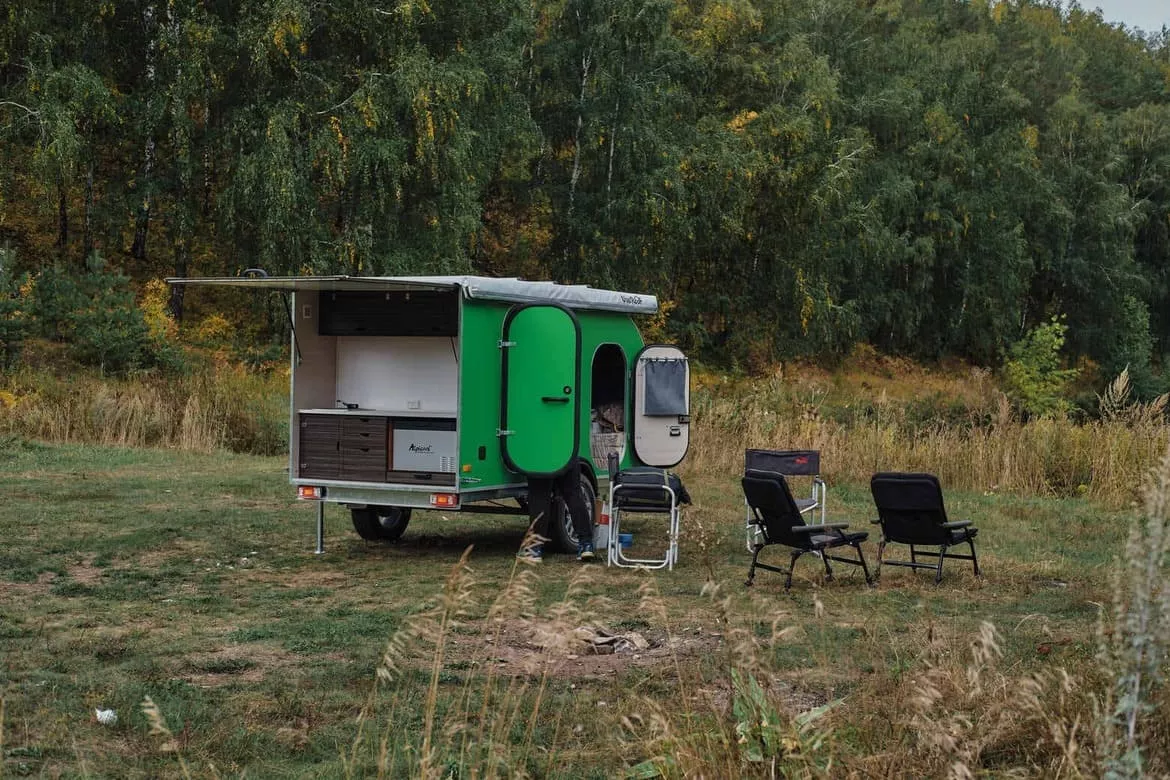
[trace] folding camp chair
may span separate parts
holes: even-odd
[[[829,560],[861,566],[868,584],[872,582],[860,545],[869,535],[865,532],[847,532],[848,523],[824,523],[812,525],[805,524],[804,517],[783,476],[774,472],[749,470],[742,480],[744,494],[760,539],[752,548],[753,558],[746,585],[752,586],[756,568],[787,574],[785,591],[791,587],[794,567],[800,556],[806,553],[817,553],[825,565],[826,579],[831,580],[833,575]],[[766,546],[777,544],[793,548],[789,569],[759,563],[759,556]],[[842,546],[853,547],[857,553],[857,560],[832,556],[829,551]]]
[[[944,506],[941,486],[935,475],[920,473],[877,473],[871,479],[871,490],[879,516],[872,522],[881,526],[882,536],[878,549],[878,574],[883,564],[936,570],[935,584],[941,581],[944,558],[972,560],[975,575],[980,576],[974,541],[978,531],[967,521],[948,522]],[[910,548],[910,561],[883,561],[884,547],[890,543],[908,544]],[[971,555],[960,555],[947,552],[949,547],[966,542],[969,546]],[[937,560],[927,563],[916,560],[921,556],[931,558],[937,556]],[[937,547],[938,551],[918,551],[918,546]]]
[[[819,472],[820,452],[815,450],[788,450],[746,449],[744,476],[750,471],[772,472],[787,477],[811,477],[811,493],[809,497],[795,499],[797,506],[802,514],[820,510],[820,524],[826,524],[826,485]],[[754,521],[751,507],[745,502],[745,527],[747,539],[747,548],[750,553],[760,541],[759,527]]]
[[[671,571],[678,558],[678,544],[682,505],[691,503],[689,495],[677,476],[663,469],[647,467],[637,467],[619,470],[617,453],[611,453],[607,461],[610,479],[609,488],[610,533],[607,554],[607,564],[619,567],[635,567],[652,569],[665,568]],[[626,513],[666,514],[668,518],[668,540],[666,550],[662,558],[635,558],[625,555],[620,543],[622,517]]]

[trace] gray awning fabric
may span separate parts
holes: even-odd
[[[597,289],[584,285],[566,285],[517,279],[466,276],[365,277],[337,276],[273,277],[167,278],[168,283],[189,286],[218,286],[291,292],[308,290],[317,291],[431,290],[460,289],[467,298],[520,303],[556,303],[570,308],[609,311],[637,314],[652,314],[658,311],[657,298],[651,295]]]
[[[214,286],[287,292],[304,291],[365,291],[435,289],[453,289],[458,285],[452,284],[417,283],[412,280],[376,277],[324,276],[300,277],[223,277],[189,278],[166,278],[167,284],[190,286]]]

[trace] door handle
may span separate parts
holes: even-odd
[[[546,403],[568,403],[570,400],[570,398],[565,396],[543,396],[541,400]]]

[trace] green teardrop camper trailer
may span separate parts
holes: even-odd
[[[670,345],[645,345],[633,318],[659,310],[655,296],[544,282],[465,276],[403,277],[275,277],[171,278],[168,283],[192,287],[221,286],[287,293],[292,328],[289,465],[290,480],[301,497],[348,506],[362,538],[392,540],[403,534],[412,509],[523,514],[529,479],[556,476],[580,461],[594,494],[609,452],[617,451],[622,465],[674,466],[685,457],[689,441],[689,368],[684,354]],[[564,549],[576,547],[570,522],[554,525],[555,542]]]

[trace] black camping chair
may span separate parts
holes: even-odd
[[[785,477],[810,477],[811,493],[808,498],[794,498],[797,506],[802,514],[819,510],[821,524],[826,524],[826,484],[820,473],[820,452],[816,450],[788,450],[746,449],[744,474],[752,470],[776,473]],[[752,552],[761,539],[750,507],[745,503],[745,526],[748,552]],[[789,483],[790,490],[795,483]],[[801,490],[798,484],[795,489]]]
[[[969,521],[949,522],[944,507],[941,485],[934,475],[922,473],[877,473],[871,479],[871,490],[879,516],[873,523],[881,524],[882,536],[878,549],[878,573],[883,564],[936,570],[935,584],[941,581],[944,558],[949,558],[973,561],[975,576],[981,576],[973,540],[978,532]],[[883,561],[884,547],[890,543],[906,544],[910,546],[910,561]],[[970,555],[948,554],[948,548],[963,543],[969,544]],[[938,559],[929,563],[917,561],[918,556]],[[921,546],[938,548],[937,552],[916,550]]]
[[[816,553],[822,558],[826,572],[826,579],[833,579],[829,560],[861,566],[868,585],[872,583],[860,545],[869,535],[865,532],[847,532],[848,523],[826,523],[807,525],[798,505],[782,475],[769,471],[748,470],[742,480],[743,491],[753,518],[752,522],[758,527],[758,540],[753,546],[753,558],[746,585],[752,586],[756,568],[787,574],[785,591],[791,587],[794,567],[800,556],[806,553]],[[759,556],[765,547],[776,544],[793,548],[789,569],[759,563]],[[857,553],[857,560],[831,556],[828,551],[843,546],[853,547]]]

